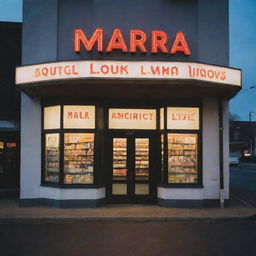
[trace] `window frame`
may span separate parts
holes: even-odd
[[[194,105],[186,104],[178,104],[174,105],[167,105],[163,106],[164,110],[164,125],[163,129],[159,129],[160,134],[160,138],[163,134],[164,138],[164,142],[163,149],[164,154],[163,158],[163,167],[162,164],[162,160],[161,163],[161,168],[159,169],[163,170],[163,176],[161,175],[161,182],[160,186],[166,187],[179,188],[202,188],[203,186],[203,176],[202,163],[203,159],[202,144],[202,104],[192,104]],[[197,160],[198,172],[198,179],[197,183],[169,183],[168,180],[168,134],[197,134],[198,138]],[[172,107],[185,108],[193,107],[195,108],[199,108],[199,129],[197,130],[183,129],[168,129],[167,126],[167,109]],[[161,153],[161,158],[162,156],[162,151]]]
[[[42,105],[41,112],[41,143],[42,147],[41,154],[41,186],[53,187],[66,188],[87,188],[102,187],[98,183],[97,175],[98,171],[98,166],[97,162],[98,156],[98,133],[97,110],[97,106],[94,104],[73,104],[65,103],[67,104],[59,103],[53,104],[46,104]],[[94,134],[94,147],[93,160],[94,158],[93,165],[93,183],[88,184],[84,183],[80,183],[68,184],[64,183],[64,137],[65,133],[90,133]],[[85,106],[95,106],[95,129],[75,129],[77,128],[71,129],[63,129],[64,123],[63,117],[64,111],[64,105]],[[50,134],[53,133],[59,133],[59,149],[59,182],[50,182],[45,180],[45,166],[46,162],[45,147],[45,140],[46,134]],[[56,106],[60,104],[60,129],[44,129],[44,108],[47,107]]]

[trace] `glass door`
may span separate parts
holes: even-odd
[[[149,195],[149,176],[150,172],[149,157],[149,138],[135,138],[135,182],[134,180],[135,186],[135,195]]]
[[[136,136],[117,136],[111,138],[111,150],[112,152],[110,172],[111,179],[107,191],[108,197],[112,203],[139,203],[150,202],[156,199],[156,180],[154,177],[154,165],[152,162],[152,138],[143,136]]]
[[[112,195],[123,195],[127,196],[128,194],[128,180],[127,153],[127,138],[113,138],[113,159],[112,164],[113,162],[112,169]]]

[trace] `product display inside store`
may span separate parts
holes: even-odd
[[[138,180],[148,180],[149,176],[149,139],[145,138],[139,138],[135,139],[135,179]]]
[[[198,162],[197,158],[198,152],[198,134],[168,134],[168,183],[197,183],[198,179]]]
[[[114,138],[113,141],[113,179],[122,180],[126,180],[127,176],[127,139],[125,138]]]
[[[90,133],[66,133],[64,140],[64,183],[69,184],[93,184],[93,175],[94,153],[94,134]]]
[[[46,160],[45,167],[45,181],[52,182],[58,182],[59,180],[59,160],[60,162],[59,155],[60,151],[59,150],[59,134],[54,134],[46,134],[45,137],[45,146],[46,144],[45,151],[45,162]]]

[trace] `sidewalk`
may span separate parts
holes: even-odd
[[[0,223],[42,223],[65,222],[85,222],[89,221],[94,222],[155,222],[174,221],[193,220],[197,221],[202,220],[216,220],[243,219],[256,218],[256,208],[255,208],[247,203],[236,198],[232,197],[227,207],[223,209],[217,208],[201,208],[191,209],[167,208],[159,206],[125,205],[108,205],[100,208],[82,209],[61,209],[42,206],[30,207],[19,207],[17,200],[0,200]]]

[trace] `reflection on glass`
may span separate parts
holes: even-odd
[[[113,138],[113,180],[126,180],[127,178],[127,139],[125,138]]]
[[[94,133],[66,133],[64,137],[64,184],[93,184],[93,176],[94,154]]]
[[[168,134],[168,183],[197,183],[198,179],[198,165],[197,161],[198,149],[198,134]]]
[[[149,193],[149,184],[135,184],[135,194],[138,195],[148,195]]]
[[[127,193],[127,184],[117,183],[116,184],[112,184],[112,194],[115,195],[126,195]]]
[[[138,180],[149,180],[149,139],[147,138],[136,138],[135,141],[135,179]]]
[[[55,182],[55,183],[59,181],[59,134],[55,133],[53,134],[46,134],[45,137],[45,181],[48,182]]]

